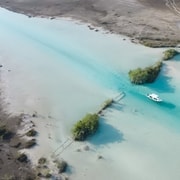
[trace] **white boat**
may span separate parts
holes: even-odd
[[[162,102],[162,100],[157,94],[153,93],[151,94],[147,94],[147,97],[152,100],[158,102]]]

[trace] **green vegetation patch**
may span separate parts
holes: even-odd
[[[174,40],[170,39],[172,40],[165,38],[155,38],[151,39],[142,37],[139,37],[138,39],[140,43],[146,46],[154,48],[170,47],[176,47],[180,42],[179,40]]]
[[[45,176],[47,178],[51,178],[52,176],[52,174],[48,172]]]
[[[27,136],[32,137],[37,135],[37,131],[36,131],[33,129],[29,130],[26,134]]]
[[[162,61],[159,61],[152,66],[147,67],[143,69],[142,68],[138,68],[134,70],[130,70],[129,72],[129,76],[131,83],[135,84],[139,84],[150,83],[154,82],[158,75],[161,69],[162,65]]]
[[[48,167],[40,167],[42,168],[38,168],[36,169],[37,173],[37,176],[41,178],[40,179],[46,179],[47,178],[48,179],[52,177],[52,173],[51,175],[50,170]],[[39,180],[39,178],[37,178],[38,180]]]
[[[173,57],[179,54],[179,52],[174,49],[169,49],[163,52],[163,55],[164,53],[163,60],[166,61],[172,59]]]
[[[72,130],[73,135],[73,139],[79,141],[84,141],[89,135],[93,135],[96,131],[98,127],[99,123],[99,116],[96,114],[87,114],[83,119],[77,122],[74,126]]]
[[[38,161],[39,164],[45,164],[47,161],[48,160],[44,157],[41,157]]]
[[[20,162],[24,162],[27,163],[28,159],[27,155],[23,153],[22,154],[18,154],[17,160]]]
[[[103,110],[104,110],[112,105],[113,101],[113,99],[107,99],[102,105],[100,109],[97,113],[97,114],[101,114]]]
[[[112,105],[113,101],[113,99],[109,99],[107,100],[103,103],[102,108],[103,110],[107,108]]]
[[[57,162],[57,167],[59,171],[59,173],[62,173],[66,171],[68,165],[66,161],[62,160],[61,160]]]
[[[34,147],[37,143],[36,144],[36,139],[32,139],[28,141],[27,141],[25,145],[25,148],[30,148]]]

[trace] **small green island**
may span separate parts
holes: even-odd
[[[166,61],[171,59],[175,56],[179,54],[179,52],[174,49],[169,49],[165,51],[164,50],[163,55],[162,60],[161,60],[157,62],[153,65],[145,68],[139,68],[132,70],[130,70],[128,74],[129,74],[129,78],[131,82],[131,83],[139,85],[147,83],[153,83],[155,81],[161,70],[162,64],[163,66],[163,61]]]
[[[96,114],[88,114],[82,119],[75,124],[72,130],[73,138],[76,141],[84,141],[88,136],[92,135],[97,131],[99,124],[99,118],[98,114],[94,113]]]
[[[139,85],[141,84],[150,83],[154,82],[158,75],[161,69],[162,65],[162,61],[159,61],[154,64],[154,65],[147,67],[143,69],[142,68],[138,68],[134,70],[130,70],[128,74],[129,74],[129,76],[131,83]]]
[[[173,57],[179,54],[179,52],[174,49],[169,49],[163,52],[163,56],[162,60],[165,61],[172,59]]]

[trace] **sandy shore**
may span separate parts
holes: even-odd
[[[47,16],[52,18],[59,17],[72,17],[76,19],[91,23],[93,25],[102,27],[114,33],[123,34],[131,37],[138,40],[143,44],[154,47],[172,46],[176,46],[180,41],[179,26],[180,4],[180,0],[159,0],[158,2],[154,0],[115,0],[111,1],[105,0],[86,0],[84,3],[84,0],[79,0],[75,1],[69,0],[43,0],[39,1],[33,0],[14,0],[8,1],[0,0],[0,6],[8,9],[13,11],[25,14],[29,16]]]
[[[0,179],[4,180],[5,179],[33,179],[35,178],[34,174],[34,170],[32,168],[31,163],[28,157],[22,161],[18,159],[20,154],[20,150],[24,148],[26,141],[22,140],[18,133],[18,130],[21,125],[21,123],[23,119],[23,115],[12,115],[8,113],[5,110],[6,105],[1,98],[0,113],[1,116],[0,121],[0,175]],[[7,132],[3,132],[3,130],[5,131]]]

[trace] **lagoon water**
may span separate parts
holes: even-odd
[[[140,86],[135,86],[130,83],[128,79],[128,70],[138,67],[144,67],[152,64],[161,58],[164,49],[153,49],[144,47],[140,45],[131,43],[128,38],[121,36],[109,34],[103,30],[96,32],[88,29],[87,25],[79,22],[73,21],[69,19],[57,19],[53,20],[42,18],[29,18],[0,8],[0,62],[3,66],[1,73],[1,78],[4,98],[4,102],[9,103],[7,109],[12,113],[19,112],[31,113],[38,112],[43,118],[39,122],[35,122],[41,131],[39,137],[39,146],[32,151],[31,156],[35,159],[41,155],[38,154],[47,154],[54,150],[71,135],[71,128],[76,121],[81,118],[88,112],[95,112],[105,99],[113,98],[123,91],[126,96],[119,102],[106,111],[103,117],[100,121],[100,128],[96,135],[89,139],[85,144],[90,145],[90,151],[76,152],[76,149],[84,146],[83,143],[75,143],[61,154],[62,158],[66,159],[71,166],[70,175],[73,180],[87,180],[91,179],[106,180],[111,179],[134,180],[180,180],[180,174],[179,172],[180,160],[179,154],[180,150],[180,84],[178,78],[180,75],[180,57],[178,56],[173,60],[164,64],[162,71],[156,82],[150,85]],[[159,104],[152,102],[146,98],[146,94],[153,92],[158,93],[164,101]],[[97,155],[102,155],[105,159],[97,160]],[[47,136],[52,136],[53,138],[49,140]]]

